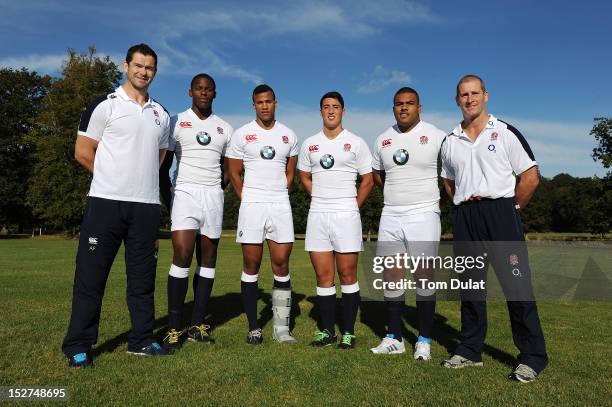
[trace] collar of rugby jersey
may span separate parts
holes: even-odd
[[[474,141],[465,133],[460,123],[457,127],[454,128],[451,134],[474,145],[478,143],[481,138],[481,135],[485,133],[488,130],[495,129],[497,122],[497,118],[490,114],[486,125]]]
[[[400,136],[404,136],[409,137],[419,130],[423,125],[423,121],[419,119],[419,122],[411,129],[407,132],[402,132],[399,128],[397,124],[393,125],[392,127],[396,134]]]
[[[347,130],[343,128],[342,130],[337,136],[332,139],[331,139],[327,137],[322,129],[320,133],[321,133],[323,139],[328,142],[332,143],[341,138],[345,137],[347,133]]]
[[[188,115],[195,121],[203,123],[215,117],[215,114],[211,112],[211,113],[207,118],[203,119],[202,119],[194,112],[192,107],[188,109]]]
[[[140,107],[140,104],[135,100],[129,97],[126,92],[123,86],[119,86],[116,90],[117,95],[123,99],[123,100],[128,101],[134,103]],[[149,94],[148,99],[142,107],[142,109],[143,109],[148,106],[153,106],[153,101]]]

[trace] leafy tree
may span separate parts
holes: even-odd
[[[375,185],[360,211],[361,212],[362,230],[365,235],[370,233],[374,234],[378,233],[378,229],[382,210],[384,204],[383,195],[383,190],[379,186]]]
[[[34,156],[35,162],[27,193],[27,201],[34,213],[49,226],[53,228],[76,231],[81,219],[91,178],[89,173],[78,164],[74,158],[74,147],[80,114],[84,107],[96,97],[109,92],[119,85],[121,74],[117,67],[108,57],[97,57],[95,48],[90,47],[87,54],[79,54],[72,50],[68,50],[68,58],[64,65],[62,76],[52,84],[48,94],[42,100],[43,107],[35,120],[35,125],[26,137],[27,142],[35,147]]]
[[[25,203],[27,182],[32,167],[31,156],[32,146],[23,140],[24,135],[33,128],[32,120],[40,111],[42,100],[47,93],[52,79],[48,76],[40,76],[35,72],[31,72],[24,68],[17,70],[2,68],[0,72],[0,125],[0,226],[17,225],[19,230],[31,219],[31,212]]]
[[[540,176],[540,180],[539,187],[527,206],[521,212],[521,216],[525,231],[528,232],[547,232],[551,230],[551,216],[553,204],[554,187],[551,181],[544,177]]]
[[[594,119],[596,123],[589,134],[594,135],[598,145],[597,147],[593,149],[592,155],[593,161],[601,161],[605,169],[609,169],[612,165],[612,119],[603,117],[598,117]],[[610,173],[608,173],[609,177]]]
[[[601,235],[602,237],[612,229],[612,171],[608,171],[606,177],[600,181],[598,190],[597,199],[593,206],[589,224],[589,229],[592,233]],[[594,119],[596,123],[590,133],[590,135],[594,135],[599,146],[593,149],[592,157],[595,161],[599,160],[606,169],[612,168],[612,119],[603,117],[599,117]]]

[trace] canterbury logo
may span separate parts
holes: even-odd
[[[179,123],[179,126],[182,128],[192,128],[192,123],[187,121],[183,121]]]
[[[98,243],[98,238],[93,237],[89,237],[88,241],[90,245],[97,245]]]
[[[386,139],[382,141],[382,147],[384,148],[390,146],[392,143],[392,139]]]
[[[319,150],[319,145],[313,145],[309,146],[309,151],[310,153],[314,152],[318,152]]]
[[[257,136],[253,134],[249,135],[246,135],[245,137],[245,141],[248,142],[253,142],[257,141]]]

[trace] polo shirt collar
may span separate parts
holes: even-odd
[[[124,100],[126,101],[130,101],[135,103],[138,104],[136,101],[128,96],[123,87],[124,86],[120,86],[116,89],[115,93]],[[146,107],[148,105],[152,105],[152,100],[150,96],[151,95],[148,95],[148,99],[142,107]]]
[[[491,114],[489,114],[489,118],[485,127],[485,129],[495,129],[497,126],[498,119]],[[464,132],[462,128],[460,123],[458,126],[453,129],[452,134],[458,137],[463,138],[469,138]]]

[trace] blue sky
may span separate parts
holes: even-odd
[[[184,110],[191,104],[186,94],[191,76],[202,71],[214,75],[218,90],[214,111],[237,128],[253,117],[249,94],[256,83],[267,82],[275,89],[279,103],[277,118],[295,129],[301,140],[315,133],[321,126],[318,110],[318,100],[325,91],[338,90],[345,96],[347,112],[344,126],[370,142],[393,122],[390,99],[397,88],[408,85],[420,91],[424,119],[449,132],[461,118],[454,101],[455,83],[465,73],[476,73],[484,78],[490,93],[489,111],[520,129],[531,145],[543,175],[550,177],[564,171],[575,176],[604,175],[604,169],[589,157],[595,141],[589,134],[595,116],[612,116],[611,38],[612,3],[604,1],[571,2],[561,1],[516,1],[512,2],[369,0],[288,2],[284,1],[162,2],[151,1],[101,2],[89,5],[70,1],[0,1],[0,67],[24,67],[58,76],[68,47],[84,53],[90,44],[119,63],[130,45],[146,41],[159,54],[159,70],[150,92],[172,113]]]

